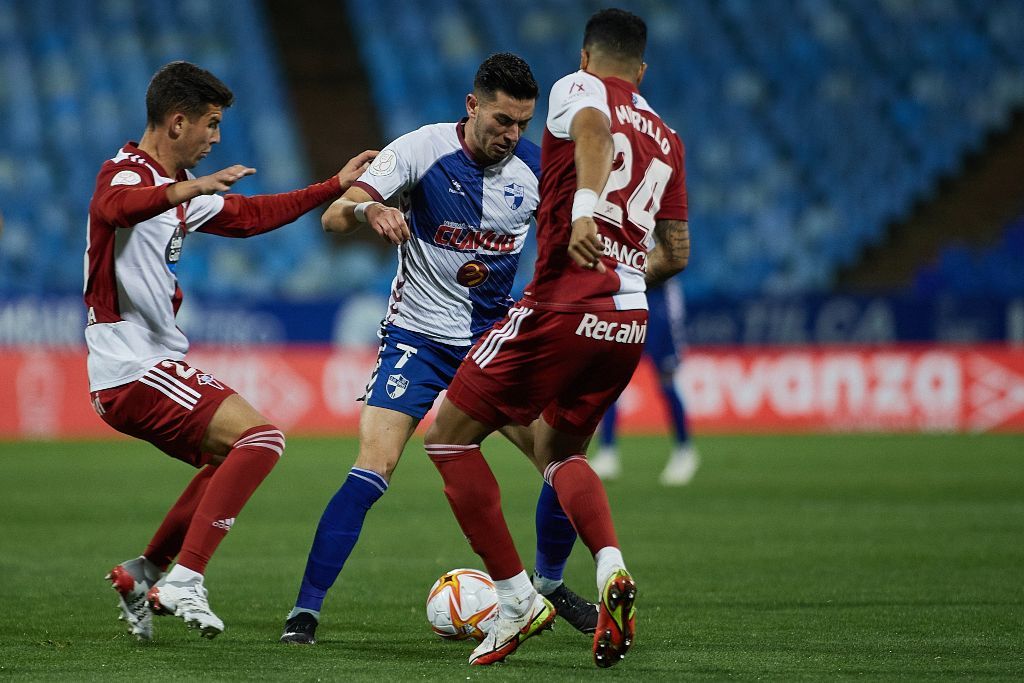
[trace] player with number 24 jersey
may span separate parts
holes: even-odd
[[[551,89],[548,118],[542,144],[541,204],[537,216],[538,254],[534,280],[526,289],[522,304],[536,309],[562,311],[626,310],[646,308],[644,277],[647,253],[654,245],[653,235],[655,220],[687,220],[683,143],[675,131],[669,128],[630,82],[614,77],[600,78],[582,70],[561,78]],[[567,252],[571,209],[577,185],[573,144],[568,132],[575,113],[589,106],[600,111],[610,119],[614,148],[612,171],[594,213],[604,251],[605,273],[574,268]]]

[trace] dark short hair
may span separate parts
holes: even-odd
[[[601,51],[618,59],[642,62],[646,45],[647,29],[645,22],[639,17],[622,9],[608,8],[597,12],[591,16],[586,25],[583,43],[585,49],[597,48]]]
[[[487,99],[493,99],[499,90],[514,99],[523,100],[537,99],[539,91],[537,83],[527,62],[515,54],[507,53],[496,53],[487,58],[479,67],[474,79],[474,93]]]
[[[205,113],[209,105],[217,105],[225,108],[230,107],[234,99],[233,93],[226,85],[210,72],[186,61],[176,61],[167,64],[158,70],[152,78],[146,92],[147,122],[150,127],[160,124],[171,112],[181,112],[190,118],[194,118]]]

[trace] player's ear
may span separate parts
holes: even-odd
[[[469,93],[466,97],[466,107],[467,115],[471,117],[471,118],[476,116],[478,105],[478,100],[474,93]]]
[[[175,138],[182,134],[184,130],[184,125],[187,119],[187,117],[182,112],[178,112],[171,115],[168,120],[168,132],[171,138]]]
[[[580,55],[580,70],[586,70],[587,66],[589,63],[590,57],[589,53],[585,48],[581,48]]]

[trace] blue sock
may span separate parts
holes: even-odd
[[[616,435],[617,409],[616,404],[613,403],[607,410],[602,420],[601,424],[600,445],[603,447],[611,447],[615,445]]]
[[[367,512],[388,488],[387,482],[377,473],[367,470],[353,467],[342,486],[327,505],[318,525],[296,603],[297,608],[319,611],[327,593],[338,577],[358,538]]]
[[[687,443],[689,439],[688,428],[684,405],[672,381],[660,383],[661,390],[669,410],[671,420],[674,431],[675,439],[677,444],[682,445]]]
[[[538,500],[536,512],[536,524],[537,546],[535,570],[540,576],[552,580],[561,581],[567,561],[577,537],[576,531],[561,507],[554,489],[546,481],[542,487]]]

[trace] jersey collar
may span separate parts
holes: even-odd
[[[617,84],[620,84],[631,92],[639,94],[639,90],[636,84],[628,80],[613,76],[600,77],[585,71],[583,72],[595,77],[604,82],[613,82]]]
[[[134,141],[128,141],[124,146],[124,150],[128,153],[138,156],[145,160],[147,164],[151,166],[163,177],[168,178],[170,177],[160,163],[155,160],[147,153],[138,147],[138,142]],[[185,175],[183,171],[178,175]],[[181,180],[184,178],[178,178],[175,180]]]

